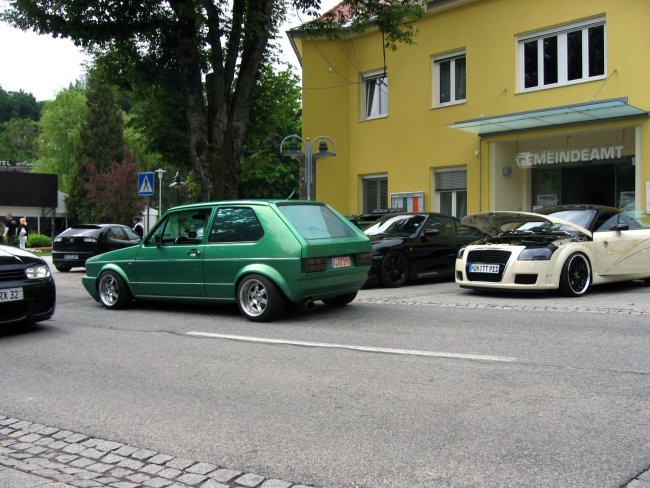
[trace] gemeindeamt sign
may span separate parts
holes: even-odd
[[[609,146],[575,149],[566,149],[544,150],[533,152],[522,152],[514,154],[517,166],[524,168],[529,168],[535,166],[565,163],[586,162],[596,160],[620,159],[623,154],[624,145]]]

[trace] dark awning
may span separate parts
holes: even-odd
[[[455,122],[447,127],[481,135],[527,130],[566,125],[612,120],[632,117],[647,116],[648,112],[628,104],[626,97],[543,109],[481,118]]]

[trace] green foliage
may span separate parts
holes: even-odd
[[[38,137],[38,124],[30,119],[12,119],[4,123],[0,124],[0,159],[7,160],[15,163],[35,161],[38,155],[38,149],[37,145]]]
[[[26,247],[31,248],[52,247],[52,239],[48,236],[40,234],[29,234],[26,243]]]
[[[36,122],[40,117],[41,109],[41,105],[31,93],[26,93],[22,91],[16,92],[6,92],[0,86],[0,123],[6,122],[12,119],[28,119]]]
[[[34,172],[58,174],[59,190],[65,193],[69,192],[72,177],[76,163],[76,154],[80,138],[80,129],[87,112],[85,88],[81,85],[77,84],[59,92],[54,100],[45,102],[40,123],[39,149],[40,155],[34,167]]]

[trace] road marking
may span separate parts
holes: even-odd
[[[235,341],[281,345],[291,345],[295,346],[350,350],[375,353],[429,357],[441,358],[462,359],[467,360],[511,363],[517,361],[517,358],[504,356],[458,353],[434,351],[414,350],[365,346],[292,340],[257,337],[221,334],[202,332],[187,332],[186,335],[197,337],[231,340]]]

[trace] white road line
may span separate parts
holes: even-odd
[[[376,347],[341,344],[291,340],[244,336],[220,334],[203,332],[187,332],[186,335],[209,338],[231,340],[244,342],[311,347],[352,350],[365,352],[428,357],[460,359],[476,361],[485,361],[511,363],[518,360],[513,357],[458,353],[416,350]]]

